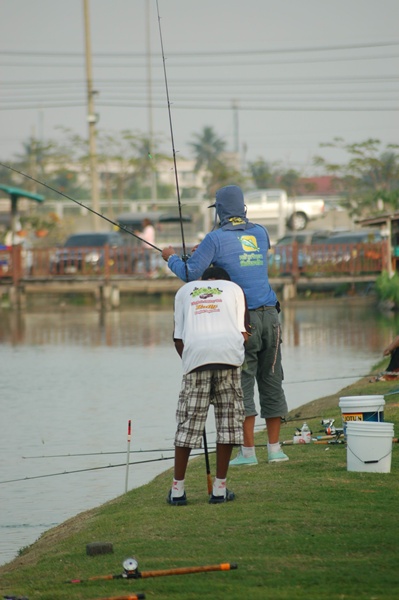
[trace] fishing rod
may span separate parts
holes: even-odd
[[[174,139],[170,100],[169,93],[169,89],[166,68],[166,62],[164,50],[161,23],[158,0],[156,0],[157,11],[159,32],[161,50],[163,65],[163,69],[165,86],[167,103],[169,122],[172,149],[176,189],[178,206],[180,225],[183,253],[182,259],[185,265],[186,281],[189,282],[187,262],[188,257],[186,251],[185,239],[183,225],[182,208],[180,196],[180,191],[177,167],[176,154]]]
[[[110,465],[80,469],[40,475],[34,476],[29,476],[8,480],[0,481],[0,485],[4,484],[37,479],[51,477],[59,476],[92,471],[115,468],[123,466],[126,468],[126,462],[121,464]],[[173,456],[169,457],[163,457],[161,458],[134,462],[130,462],[129,465],[139,465],[170,460],[174,458]],[[202,456],[202,454],[194,454],[191,456],[195,457]]]
[[[61,458],[77,457],[94,456],[100,456],[120,454],[125,454],[125,451],[112,451],[108,452],[102,452],[80,453],[73,453],[50,455],[44,455],[22,456],[21,459],[38,459]],[[160,449],[134,450],[130,450],[130,453],[144,453],[167,452],[174,452],[176,448],[158,448]],[[212,444],[208,447],[214,448],[216,444]]]
[[[141,600],[146,598],[145,594],[143,593],[138,593],[136,594],[121,595],[115,596],[110,596],[95,600]]]
[[[183,224],[182,211],[176,156],[171,109],[168,81],[166,69],[166,62],[164,50],[160,13],[158,0],[156,0],[158,22],[163,68],[165,86],[168,112],[170,132],[174,167],[176,190],[179,215],[183,254],[182,258],[185,268],[186,281],[189,282],[189,276],[187,262],[188,257],[186,249]],[[206,468],[208,492],[210,495],[212,492],[212,483],[209,462],[209,458],[206,435],[206,428],[204,427],[203,435],[204,445],[204,451]]]
[[[116,222],[102,214],[89,207],[81,202],[62,192],[51,186],[50,185],[31,176],[7,164],[0,162],[0,166],[4,167],[56,193],[70,200],[85,209],[108,222],[116,227],[150,246],[154,249],[162,253],[162,249],[149,242],[136,234],[128,228]]]
[[[343,379],[357,379],[371,376],[373,375],[369,373],[367,374],[350,375],[344,376],[335,377],[321,378],[308,380],[288,381],[284,381],[284,385],[290,384],[309,383],[325,381],[331,381]]]
[[[238,565],[235,563],[224,563],[213,565],[200,566],[176,568],[150,571],[138,571],[138,562],[134,557],[126,559],[123,563],[123,572],[119,574],[115,574],[94,576],[84,579],[74,579],[66,581],[65,583],[76,584],[84,583],[90,581],[124,579],[141,579],[153,577],[190,574],[203,572],[218,571],[228,571],[237,569]]]
[[[204,428],[203,435],[204,446],[204,450],[206,469],[207,479],[207,483],[208,495],[212,494],[213,488],[210,466],[209,457],[207,438],[205,426]]]
[[[109,452],[102,452],[80,453],[57,454],[55,455],[43,455],[23,456],[20,458],[25,459],[37,459],[60,458],[78,457],[93,456],[100,456],[120,454],[126,454],[126,451],[111,451]],[[163,448],[165,449],[131,450],[130,449],[130,453],[144,453],[167,452],[174,452],[174,448]]]

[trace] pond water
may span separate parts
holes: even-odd
[[[43,531],[85,510],[99,505],[124,493],[127,479],[129,489],[142,485],[173,465],[174,413],[181,380],[181,364],[172,342],[173,316],[171,308],[146,309],[138,308],[104,314],[81,309],[66,312],[18,314],[0,310],[0,390],[1,406],[0,429],[0,565],[12,560],[20,549],[34,542]],[[397,319],[381,316],[369,302],[368,301],[300,303],[286,307],[282,311],[284,386],[290,409],[335,392],[369,372],[370,368],[382,358],[382,350],[397,332]],[[129,419],[133,428],[129,457],[131,464],[127,472],[127,431]],[[207,423],[208,444],[215,443],[212,410]],[[160,502],[166,498],[167,490],[161,489]],[[259,418],[257,428],[264,427]]]

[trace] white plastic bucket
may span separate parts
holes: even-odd
[[[394,427],[393,423],[378,422],[353,421],[347,423],[347,471],[369,472],[390,473],[391,469],[392,450],[392,446],[394,434]]]
[[[346,436],[346,427],[349,422],[384,422],[384,413],[385,401],[383,395],[365,395],[363,396],[355,396],[341,397],[339,401],[339,407],[341,408],[342,418],[342,423],[344,431],[344,435]]]

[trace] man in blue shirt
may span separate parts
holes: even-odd
[[[244,444],[231,465],[250,465],[257,464],[254,443],[254,427],[257,414],[254,399],[255,379],[258,386],[261,410],[261,417],[266,419],[268,434],[268,462],[280,462],[288,460],[279,443],[281,419],[286,413],[288,409],[282,385],[283,373],[281,361],[281,332],[277,308],[277,298],[268,280],[267,253],[270,247],[270,240],[267,230],[262,226],[248,221],[242,191],[238,186],[230,185],[217,190],[215,208],[220,221],[220,227],[208,233],[186,262],[177,255],[172,247],[168,247],[163,250],[162,255],[172,272],[184,281],[198,280],[205,269],[211,265],[225,269],[229,274],[232,281],[239,285],[244,291],[250,313],[251,333],[247,343],[241,381],[244,395],[245,416],[244,429]]]

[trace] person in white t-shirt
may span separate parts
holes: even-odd
[[[244,409],[241,385],[241,367],[245,356],[244,345],[248,335],[249,317],[244,293],[240,287],[231,281],[227,272],[223,268],[209,267],[200,280],[189,282],[179,289],[175,297],[174,316],[174,341],[176,349],[182,359],[183,377],[176,414],[176,421],[174,479],[167,500],[169,504],[178,506],[187,504],[184,480],[191,448],[200,448],[210,403],[214,405],[216,428],[216,475],[208,503],[215,504],[233,500],[236,496],[226,488],[226,477],[233,446],[242,444],[243,436]]]

